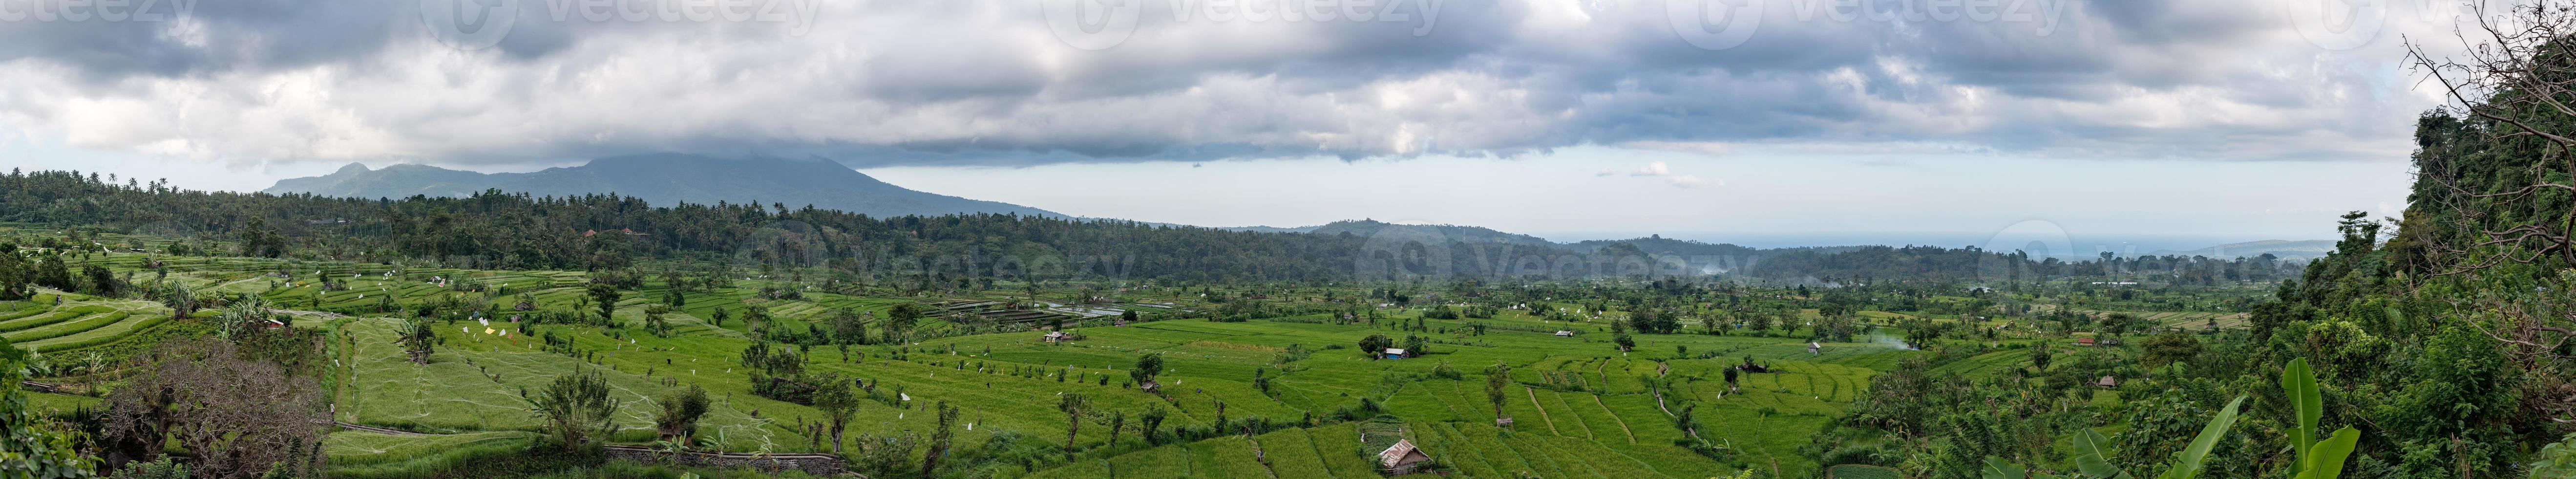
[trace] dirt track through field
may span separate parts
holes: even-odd
[[[1534,408],[1541,414],[1543,421],[1547,423],[1551,432],[1559,435],[1563,435],[1557,429],[1555,424],[1546,409],[1539,401],[1538,397],[1536,396],[1534,387],[1525,386],[1525,391],[1528,395]]]
[[[1619,424],[1631,444],[1636,444],[1636,439],[1632,429],[1613,411],[1608,408],[1599,395],[1592,395],[1596,403],[1605,413],[1609,417]]]

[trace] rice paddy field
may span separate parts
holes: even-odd
[[[1811,354],[1803,338],[1689,334],[1639,335],[1633,352],[1614,348],[1604,323],[1553,322],[1513,310],[1485,320],[1486,334],[1472,334],[1465,321],[1427,320],[1417,332],[1395,329],[1419,313],[1389,309],[1378,323],[1335,324],[1321,314],[1246,322],[1154,321],[1112,327],[1103,318],[1077,330],[1084,339],[1050,344],[1037,331],[967,334],[936,318],[924,319],[922,340],[906,344],[800,348],[806,370],[865,380],[893,400],[865,402],[846,436],[930,431],[936,428],[932,405],[943,401],[961,408],[958,448],[977,447],[1000,433],[1063,445],[1068,417],[1055,408],[1060,393],[1088,395],[1096,413],[1124,412],[1131,421],[1151,407],[1170,411],[1164,429],[1262,420],[1302,426],[1150,446],[1129,430],[1113,446],[1105,419],[1090,416],[1074,438],[1075,457],[996,475],[1043,477],[1373,477],[1375,453],[1396,440],[1410,440],[1448,471],[1470,477],[1712,477],[1752,468],[1802,478],[1822,470],[1795,450],[1908,352],[1877,341],[1826,344]],[[381,307],[483,299],[508,303],[525,292],[543,309],[569,309],[584,298],[580,272],[492,271],[351,263],[100,254],[91,260],[146,279],[161,275],[213,294],[256,296],[298,316],[293,328],[332,328],[350,347],[334,349],[336,421],[423,434],[398,436],[349,429],[330,434],[326,449],[336,477],[396,477],[398,471],[460,460],[470,452],[525,447],[543,428],[519,393],[576,371],[598,371],[622,403],[609,443],[651,444],[653,401],[690,385],[705,387],[715,399],[698,439],[728,452],[830,452],[833,445],[801,432],[824,415],[812,407],[757,397],[736,358],[753,340],[741,310],[757,304],[775,315],[770,327],[804,329],[842,311],[882,315],[895,305],[979,298],[854,296],[809,290],[798,300],[763,299],[759,278],[685,292],[670,337],[583,325],[533,325],[530,331],[570,336],[586,359],[549,351],[505,320],[440,322],[441,344],[427,365],[413,364],[393,339],[401,323]],[[201,317],[175,318],[157,302],[47,294],[32,301],[0,304],[0,337],[58,358],[137,349],[174,334],[202,334]],[[1350,345],[1371,334],[1428,336],[1427,354],[1408,359],[1371,359]],[[1736,452],[1726,461],[1675,445],[1688,434],[1674,417],[1685,399],[1698,405],[1694,425],[1703,438]],[[632,324],[669,288],[650,278],[642,287],[624,291],[615,317]],[[1513,371],[1502,410],[1515,424],[1500,428],[1481,372],[1499,363]],[[1129,385],[1127,370],[1145,353],[1165,358],[1160,395]],[[1745,375],[1731,392],[1721,370],[1750,357],[1773,372]],[[2009,351],[1960,363],[2005,368],[2021,359]],[[96,400],[63,396],[38,403],[67,409]],[[1167,292],[1130,301],[1187,303],[1189,297]],[[720,306],[737,318],[718,327],[707,320]],[[1337,420],[1345,409],[1376,421]],[[1444,366],[1463,374],[1456,380],[1433,374]],[[488,287],[481,293],[450,285],[467,283]],[[1268,390],[1255,387],[1255,371],[1267,378]],[[342,289],[322,290],[323,276]]]

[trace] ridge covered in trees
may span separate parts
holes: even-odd
[[[989,214],[877,217],[819,208],[732,203],[655,205],[620,194],[543,197],[492,190],[468,197],[334,198],[313,195],[197,191],[73,171],[12,171],[0,180],[0,221],[93,227],[180,238],[191,252],[232,251],[245,256],[376,261],[394,258],[432,259],[460,268],[614,270],[642,258],[691,258],[830,268],[854,273],[905,272],[954,282],[985,278],[1056,280],[1100,278],[1200,282],[1399,280],[1457,275],[1496,277],[1651,277],[1735,274],[1790,282],[1837,277],[1936,276],[1949,279],[1977,278],[1981,267],[2033,272],[2040,276],[2099,275],[2139,266],[2119,259],[2073,262],[1964,249],[1876,247],[1766,250],[1649,238],[1562,245],[1446,239],[1436,234],[1270,233],[1113,221]],[[2171,259],[2149,260],[2201,279],[2239,279],[2237,271],[2275,270],[2269,259]]]

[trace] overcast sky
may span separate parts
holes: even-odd
[[[1212,225],[1303,225],[1352,218],[1482,225],[1562,239],[1652,233],[1717,240],[1741,237],[1968,237],[2036,219],[2090,236],[2179,236],[2231,240],[2328,238],[2341,210],[2393,215],[2404,200],[2411,122],[2439,101],[2403,67],[2403,40],[2455,51],[2456,2],[2263,1],[1889,0],[995,0],[401,0],[376,2],[159,0],[134,13],[47,0],[0,1],[0,165],[166,177],[187,188],[249,190],[350,164],[420,163],[484,171],[527,171],[615,154],[659,152],[832,158],[902,186],[1084,215]]]

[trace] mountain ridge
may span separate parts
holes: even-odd
[[[284,179],[264,191],[270,193],[307,193],[333,197],[397,198],[417,195],[463,197],[492,189],[543,196],[567,196],[612,193],[636,197],[658,204],[681,202],[712,204],[718,202],[811,206],[879,216],[892,216],[991,213],[1073,218],[1069,215],[1032,207],[918,191],[891,184],[828,160],[767,158],[724,159],[680,154],[653,154],[598,158],[579,166],[550,168],[528,173],[482,173],[411,164],[398,164],[376,169],[353,163],[325,176]]]

